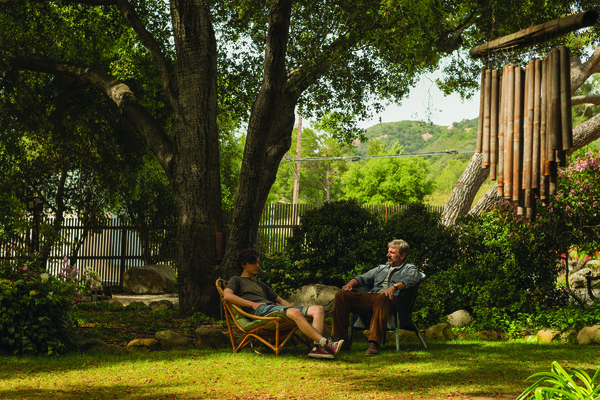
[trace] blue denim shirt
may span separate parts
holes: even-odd
[[[405,262],[401,266],[392,271],[389,278],[388,287],[384,288],[382,286],[388,271],[389,264],[382,264],[361,275],[354,278],[359,282],[359,287],[364,287],[368,293],[375,293],[382,289],[386,289],[392,286],[394,283],[401,282],[408,288],[412,287],[421,280],[421,274],[415,265]],[[400,291],[395,291],[393,295],[397,296]]]

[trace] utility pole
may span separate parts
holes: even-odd
[[[298,224],[298,210],[299,190],[300,168],[300,161],[295,161],[294,180],[293,199],[292,201],[293,211],[292,215],[293,223]],[[298,120],[297,136],[296,147],[296,157],[297,159],[301,157],[301,116],[299,113]]]

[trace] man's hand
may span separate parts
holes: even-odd
[[[352,291],[357,284],[358,286],[358,281],[354,278],[352,278],[347,284],[342,287],[342,291]]]
[[[390,299],[393,299],[394,295],[393,294],[395,291],[396,290],[394,286],[391,286],[383,292],[381,293],[385,295]]]
[[[342,287],[342,291],[351,291],[355,288],[349,284],[347,284]]]
[[[266,305],[266,303],[253,303],[252,306],[253,310],[257,311],[255,310],[261,305]]]

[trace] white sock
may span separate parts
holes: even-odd
[[[327,343],[327,339],[324,337],[322,337],[319,342],[319,343],[321,346],[325,346]]]

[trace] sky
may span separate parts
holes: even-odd
[[[445,96],[437,87],[435,83],[436,73],[423,76],[416,86],[412,89],[408,97],[402,101],[401,105],[390,105],[382,112],[374,116],[373,120],[360,122],[358,127],[367,128],[379,123],[396,122],[406,120],[423,120],[437,125],[444,126],[450,125],[454,122],[459,122],[465,119],[473,119],[478,117],[479,109],[479,98],[478,94],[474,95],[470,100],[463,101],[458,94],[453,94],[449,96]]]

